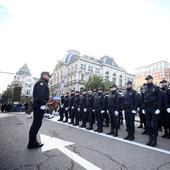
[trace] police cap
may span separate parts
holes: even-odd
[[[150,75],[148,75],[145,79],[145,80],[149,80],[154,78]]]
[[[43,77],[43,75],[46,75],[50,77],[52,76],[49,74],[50,73],[45,71],[41,73],[41,77]]]

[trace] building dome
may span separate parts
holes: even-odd
[[[115,61],[114,62],[114,58],[107,56],[105,56],[100,59],[104,62],[102,63],[105,64],[116,67],[119,67]]]
[[[80,53],[78,51],[74,50],[69,50],[67,53],[66,57],[65,58],[65,63],[67,64],[72,62],[80,56]]]
[[[16,74],[19,75],[31,76],[30,70],[29,69],[27,65],[28,64],[24,64],[19,70]]]

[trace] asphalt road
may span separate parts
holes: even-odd
[[[84,129],[77,128],[71,125],[56,122],[57,117],[50,120],[44,118],[43,124],[38,136],[40,140],[44,142],[44,147],[39,149],[29,150],[26,148],[28,140],[28,132],[33,119],[27,119],[27,116],[23,113],[0,113],[0,170],[81,170],[85,169],[98,170],[122,170],[126,169],[131,170],[170,170],[170,140],[158,137],[158,146],[155,148],[148,147],[144,144],[147,142],[148,137],[144,135],[141,135],[142,129],[136,129],[136,138],[134,142],[127,142],[122,138],[126,136],[125,127],[121,126],[119,133],[119,137],[115,138],[104,134],[110,130],[108,128],[104,128],[104,133],[100,134],[91,131],[87,131]],[[160,135],[163,133],[159,131]]]

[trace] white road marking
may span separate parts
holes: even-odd
[[[12,116],[6,113],[0,113],[0,120],[2,118],[9,117]]]
[[[154,147],[149,146],[135,142],[122,139],[123,138],[114,137],[103,133],[99,133],[95,132],[92,130],[87,130],[84,128],[79,128],[78,126],[74,126],[66,123],[64,123],[57,121],[59,117],[60,116],[57,116],[52,119],[49,120],[55,122],[56,122],[60,124],[61,124],[75,128],[79,129],[80,130],[86,131],[87,132],[92,133],[96,135],[102,136],[112,139],[117,140],[122,142],[131,144],[141,147],[152,150],[160,152],[166,154],[170,155],[170,151],[162,149],[161,149]]]
[[[103,169],[99,168],[90,162],[84,159],[78,155],[66,148],[66,146],[73,145],[74,143],[66,141],[53,137],[48,136],[41,134],[40,133],[41,142],[45,143],[45,145],[41,148],[42,150],[42,152],[49,150],[56,149],[56,148],[66,155],[71,159],[79,164],[79,165],[88,170],[101,170]]]

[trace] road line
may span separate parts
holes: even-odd
[[[51,137],[46,135],[40,134],[41,141],[46,144],[40,149],[42,149],[42,153],[43,152],[50,150],[57,149],[59,150],[64,154],[70,158],[84,168],[88,170],[103,170],[80,156],[67,148],[66,147],[66,146],[73,145],[74,145],[74,143],[60,139],[55,137]]]
[[[131,141],[125,140],[121,138],[111,136],[107,135],[108,134],[94,132],[93,130],[87,130],[84,128],[80,128],[76,126],[71,125],[67,123],[64,123],[57,121],[59,117],[57,117],[59,116],[55,117],[52,119],[48,119],[51,121],[56,122],[63,125],[70,126],[70,127],[78,129],[84,131],[95,134],[96,135],[102,136],[108,138],[112,139],[126,143],[134,145],[148,149],[160,152],[166,154],[170,155],[170,151],[166,150],[153,147],[138,143]]]

